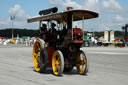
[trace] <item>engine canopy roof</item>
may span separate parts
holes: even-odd
[[[73,21],[78,21],[83,19],[83,16],[86,21],[86,19],[97,18],[98,17],[98,13],[92,11],[86,10],[70,10],[68,11],[61,12],[57,13],[54,13],[46,15],[41,16],[28,19],[27,22],[30,23],[40,21],[47,21],[54,20],[58,22],[59,24],[62,20],[63,21],[67,22],[67,15],[70,14],[73,16]]]

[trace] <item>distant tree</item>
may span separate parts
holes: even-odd
[[[104,32],[100,31],[102,32],[94,32],[95,37],[99,38],[100,37],[104,36]]]
[[[121,31],[115,31],[115,37],[119,37],[122,38],[123,36],[123,32]]]
[[[16,37],[18,33],[19,37],[26,36],[34,37],[35,35],[35,37],[38,36],[39,32],[38,30],[28,29],[22,29],[14,28],[13,31],[14,37]],[[6,29],[1,29],[0,32],[0,36],[10,38],[12,37],[12,28],[8,28]]]

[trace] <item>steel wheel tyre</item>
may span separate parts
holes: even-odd
[[[52,67],[54,75],[59,76],[61,76],[63,72],[64,68],[64,60],[62,52],[58,50],[59,51],[55,51],[53,54],[52,59]]]
[[[77,65],[76,63],[77,70],[79,74],[84,75],[86,74],[88,69],[87,68],[87,59],[85,53],[82,51],[80,51],[77,57],[77,61],[76,59]]]
[[[43,44],[42,44],[41,40],[36,40],[35,44],[34,42],[33,51],[33,55],[32,56],[33,60],[33,64],[35,71],[40,72],[42,71],[42,69],[40,65],[40,57],[41,49],[43,48]]]

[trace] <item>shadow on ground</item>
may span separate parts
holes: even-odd
[[[63,72],[64,75],[80,75],[77,71],[76,69],[71,70],[73,71],[67,72]],[[53,74],[54,75],[52,70],[53,69],[49,67],[42,73],[39,74]],[[32,68],[34,72],[36,72],[33,67],[29,67]],[[82,76],[86,76],[88,75],[84,75]]]

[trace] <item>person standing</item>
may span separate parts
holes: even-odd
[[[95,40],[94,43],[95,41],[95,46],[97,46],[97,39],[95,39]]]

